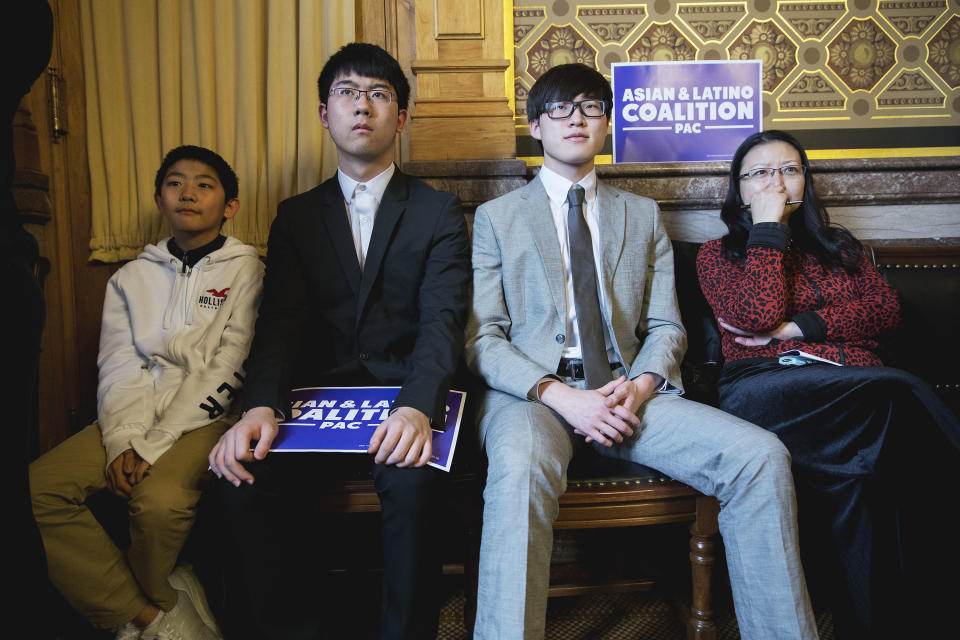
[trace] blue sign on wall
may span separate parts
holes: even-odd
[[[614,108],[613,121],[614,162],[658,162],[730,160],[743,138],[762,130],[762,66],[759,60],[738,61],[688,61],[613,63],[612,68]]]

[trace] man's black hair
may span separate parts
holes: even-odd
[[[594,69],[578,63],[572,63],[556,66],[548,70],[535,82],[528,95],[527,102],[527,114],[528,122],[538,119],[545,110],[546,103],[557,101],[571,101],[582,93],[585,97],[601,100],[605,103],[608,120],[613,109],[613,98],[611,85],[604,76]]]
[[[318,90],[320,103],[326,104],[331,87],[340,76],[354,73],[360,76],[387,81],[396,93],[397,102],[400,110],[407,109],[410,91],[409,83],[398,62],[385,50],[374,44],[353,42],[346,45],[330,57],[324,66],[318,78]]]
[[[155,181],[155,195],[159,195],[164,180],[171,167],[177,162],[184,159],[199,161],[211,167],[217,174],[219,181],[225,192],[225,199],[224,204],[238,197],[238,179],[236,174],[229,164],[217,153],[206,148],[192,145],[182,145],[168,152],[156,174]]]

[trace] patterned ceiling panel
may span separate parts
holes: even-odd
[[[656,61],[695,60],[697,49],[670,23],[661,24],[653,23],[628,50],[629,61]]]
[[[643,6],[580,6],[577,11],[577,15],[581,23],[600,41],[605,44],[614,43],[622,44],[627,37],[641,24],[647,12]]]
[[[897,0],[895,1],[879,1],[879,13],[886,18],[893,27],[903,36],[921,36],[934,20],[945,13],[947,9],[947,4],[946,0],[922,2],[908,2]]]
[[[846,13],[846,6],[844,2],[780,2],[778,11],[781,17],[799,34],[802,39],[816,39],[822,37],[827,31],[841,20]]]
[[[700,2],[589,0],[542,0],[539,4],[516,0],[513,7],[518,145],[519,156],[539,151],[520,140],[527,136],[524,104],[529,87],[548,67],[565,62],[583,62],[609,77],[612,63],[625,61],[755,59],[763,61],[764,128],[781,128],[808,134],[801,139],[813,149],[907,147],[960,148],[960,0],[855,0],[841,1],[759,0]]]
[[[927,61],[940,78],[952,88],[960,88],[960,16],[955,15],[943,28],[939,30],[929,45],[928,57]]]
[[[719,42],[734,26],[746,16],[748,12],[746,3],[684,4],[677,5],[677,17],[691,28],[704,42],[713,41]]]
[[[516,46],[521,45],[528,34],[545,22],[547,13],[544,8],[526,8],[524,9],[515,9],[513,17],[514,25],[514,42]]]
[[[869,91],[875,87],[883,76],[894,66],[894,43],[873,20],[868,18],[864,20],[852,20],[833,40],[828,47],[829,56],[828,65],[852,91],[860,89]]]
[[[573,26],[569,25],[551,26],[535,41],[527,52],[527,57],[525,67],[530,76],[534,81],[553,66],[572,63],[579,63],[596,68],[596,50]]]
[[[763,75],[763,87],[765,92],[771,92],[781,85],[786,77],[797,65],[797,47],[775,22],[771,21],[753,21],[727,49],[731,60],[757,59],[762,61]]]
[[[904,70],[878,95],[877,104],[879,108],[929,107],[940,108],[944,107],[946,95],[939,89],[918,70]]]
[[[842,111],[845,106],[845,98],[843,92],[820,72],[805,72],[784,92],[780,96],[778,100],[780,111]]]

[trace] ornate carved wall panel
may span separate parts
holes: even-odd
[[[855,157],[960,155],[960,0],[851,0],[847,1],[763,0],[700,2],[587,0],[514,0],[512,8],[518,157],[537,157],[541,152],[526,130],[525,100],[530,86],[548,67],[565,62],[583,62],[610,76],[611,63],[628,61],[758,59],[763,62],[764,129],[780,128],[795,132],[814,157]]]

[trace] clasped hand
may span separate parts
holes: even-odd
[[[137,454],[135,450],[131,448],[124,451],[112,461],[107,468],[106,475],[107,486],[110,491],[124,499],[129,500],[134,486],[143,480],[151,465]]]
[[[585,437],[587,442],[594,441],[608,447],[632,435],[642,425],[636,411],[649,399],[657,385],[657,380],[653,375],[646,373],[630,381],[622,376],[595,390],[581,390],[572,388],[559,381],[550,381],[541,390],[541,401],[558,412],[574,429],[575,433]]]
[[[734,339],[738,344],[751,347],[767,345],[772,339],[785,340],[803,337],[803,333],[795,322],[782,322],[774,331],[767,333],[753,333],[740,329],[729,324],[722,319],[718,317],[718,323],[721,328],[736,335]]]

